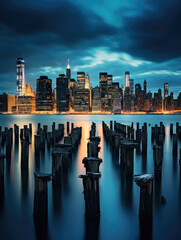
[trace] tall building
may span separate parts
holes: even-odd
[[[125,73],[125,87],[129,87],[129,83],[130,73],[131,72],[127,71]]]
[[[97,85],[97,88],[96,86],[93,92],[93,96],[92,107],[92,112],[101,112],[101,98],[100,93],[100,89]]]
[[[68,77],[63,74],[60,74],[58,78],[56,78],[56,108],[57,112],[65,112],[69,111],[69,91],[68,86],[69,88],[69,82]]]
[[[88,72],[86,76],[85,87],[87,89],[91,88],[90,87],[89,75]]]
[[[164,99],[168,97],[168,83],[165,83],[164,86]]]
[[[25,62],[23,58],[18,58],[17,62],[16,60],[17,77],[17,97],[22,96],[24,95],[25,91]]]
[[[69,83],[71,79],[71,69],[69,64],[69,60],[68,58],[68,63],[66,71],[66,78],[67,76]]]
[[[77,112],[89,112],[90,108],[90,93],[89,89],[77,89],[79,88],[75,89],[74,98],[74,111]]]
[[[135,84],[135,109],[141,111],[144,109],[144,99],[145,101],[144,94],[144,89],[143,91],[140,84]]]
[[[134,79],[130,79],[129,82],[130,89],[130,93],[132,93],[133,95],[134,91]]]
[[[144,98],[146,98],[147,90],[147,83],[145,79],[144,81],[143,87],[144,91]]]
[[[108,76],[106,72],[102,72],[100,73],[99,74],[99,81],[100,85],[101,101],[101,107],[104,112],[105,108],[104,110],[105,107],[105,96],[107,93],[108,80]]]
[[[134,112],[135,108],[134,107],[134,97],[132,93],[131,95],[130,88],[131,87],[126,87],[125,89],[123,103],[123,108],[124,112]]]
[[[119,93],[119,89],[116,87],[114,94],[113,105],[113,113],[121,113],[121,101]]]
[[[84,89],[85,87],[85,72],[77,72],[77,88],[80,89]]]
[[[13,108],[16,104],[16,99],[15,95],[11,95],[6,93],[4,93],[0,95],[0,112],[4,112],[11,113],[12,111],[12,106]]]
[[[33,92],[32,88],[30,84],[25,84],[25,92],[23,96],[19,96],[17,99],[17,112],[21,114],[30,114],[35,112],[36,110],[36,95],[34,91]]]
[[[108,75],[107,78],[107,86],[108,88],[112,86],[113,75],[112,77],[112,75]]]
[[[41,76],[39,77],[41,78],[37,79],[36,94],[36,111],[52,111],[53,109],[53,104],[52,87],[52,81],[50,78],[49,80],[47,76]]]

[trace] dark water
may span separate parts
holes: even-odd
[[[172,140],[169,135],[169,127],[170,123],[181,122],[181,116],[177,115],[97,115],[56,115],[28,116],[0,115],[0,125],[3,126],[13,127],[14,123],[18,124],[21,128],[25,124],[33,123],[33,136],[38,122],[42,124],[47,124],[50,130],[53,121],[59,123],[74,122],[74,126],[82,126],[82,137],[78,151],[71,164],[68,174],[64,176],[62,189],[52,190],[52,184],[48,182],[48,231],[44,230],[48,239],[86,239],[89,229],[86,230],[84,214],[85,208],[84,200],[82,192],[83,190],[82,182],[77,176],[85,172],[82,162],[83,157],[87,156],[87,141],[92,120],[96,123],[97,131],[97,135],[101,137],[101,149],[100,156],[103,160],[100,170],[102,174],[100,181],[100,201],[101,213],[100,224],[97,230],[98,239],[140,239],[140,227],[138,214],[139,210],[139,187],[134,183],[126,185],[121,177],[119,165],[112,155],[109,147],[103,139],[102,126],[102,120],[109,124],[110,119],[121,123],[128,124],[139,122],[141,124],[145,122],[150,123],[152,126],[161,121],[165,124],[166,134],[164,145],[164,151],[161,183],[154,187],[154,204],[152,234],[152,239],[181,239],[181,187],[179,161],[179,154],[176,160],[173,160],[172,153]],[[5,164],[5,186],[4,199],[1,203],[0,208],[0,239],[37,239],[32,213],[33,213],[34,187],[34,172],[36,168],[34,154],[34,142],[30,145],[29,168],[28,178],[21,175],[20,160],[21,147],[19,144],[19,149],[12,148],[12,157],[10,165]],[[147,173],[154,173],[152,145],[151,144],[151,127],[148,127],[148,147],[147,160],[142,162],[142,155],[135,152],[134,165],[134,174]],[[47,172],[51,172],[51,154],[46,150],[44,155],[41,155],[40,164],[41,171]],[[167,202],[165,206],[160,204],[160,195],[165,196]],[[178,147],[181,147],[180,141]]]

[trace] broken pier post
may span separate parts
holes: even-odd
[[[153,176],[154,178],[153,174],[143,174],[141,175],[136,175],[135,174],[134,179],[136,183],[140,188],[140,200],[139,211],[139,215],[140,219],[151,219],[153,215]]]
[[[84,191],[85,207],[85,212],[86,218],[93,219],[99,218],[100,216],[100,206],[99,187],[99,179],[101,176],[101,174],[100,173],[96,173],[88,172],[88,173],[84,175],[80,175],[79,178],[82,178]]]
[[[89,172],[99,173],[100,171],[99,172],[99,167],[102,162],[102,159],[93,157],[85,157],[82,162],[83,163],[85,168],[86,168],[86,173]]]
[[[35,220],[46,221],[48,216],[48,188],[47,184],[51,179],[51,174],[39,173],[34,173],[35,181],[34,201],[34,204],[33,215],[35,219]]]

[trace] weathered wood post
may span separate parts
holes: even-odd
[[[3,190],[4,192],[4,164],[5,154],[0,154],[0,194],[1,194]]]
[[[173,155],[176,156],[177,156],[178,146],[178,139],[176,134],[173,134]]]
[[[34,141],[35,147],[35,155],[38,156],[39,156],[40,152],[40,136],[39,135],[35,135],[34,137],[35,143]]]
[[[48,217],[48,191],[47,182],[51,180],[51,174],[38,173],[34,173],[35,181],[34,201],[34,205],[33,214],[35,220],[44,221],[46,221]]]
[[[11,158],[11,154],[12,142],[12,133],[10,129],[7,129],[6,132],[6,156],[9,160]]]
[[[56,185],[61,185],[62,181],[62,151],[60,151],[55,149],[53,150],[52,151],[52,183]]]
[[[67,122],[67,131],[69,134],[69,122]]]
[[[153,174],[145,174],[141,175],[136,175],[135,174],[134,179],[136,183],[140,188],[140,200],[139,211],[139,215],[140,219],[148,219],[152,218],[153,214]]]
[[[162,148],[160,146],[156,145],[154,145],[153,148],[154,165],[154,173],[155,177],[160,177],[162,172]]]
[[[173,124],[171,122],[170,127],[170,134],[172,137],[173,133]]]
[[[99,172],[99,167],[102,162],[102,159],[93,157],[86,157],[82,160],[82,164],[83,162],[85,169],[86,167],[86,173],[91,172],[99,173],[100,171]]]
[[[110,129],[113,130],[113,121],[111,119],[110,124]]]
[[[22,140],[21,143],[21,169],[25,169],[26,170],[28,169],[29,155],[29,142],[27,142],[24,140]]]
[[[96,173],[88,172],[88,173],[84,175],[80,175],[79,178],[82,178],[84,191],[83,190],[85,202],[85,214],[87,218],[99,218],[100,216],[100,206],[99,187],[99,179],[101,176],[101,174],[100,173]]]

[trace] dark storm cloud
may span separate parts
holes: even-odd
[[[146,1],[144,9],[140,14],[129,17],[124,17],[124,25],[122,30],[125,34],[125,36],[128,40],[128,43],[125,47],[127,52],[135,56],[140,57],[147,60],[158,62],[164,61],[175,58],[179,57],[181,54],[181,29],[180,25],[181,21],[181,1],[179,0],[168,1],[162,0],[157,1],[153,0],[151,1]]]
[[[67,45],[72,45],[83,40],[89,40],[103,35],[107,36],[111,35],[115,32],[115,28],[110,26],[103,21],[100,17],[93,13],[89,11],[84,10],[80,7],[70,2],[66,1],[60,1],[59,4],[54,7],[46,8],[34,8],[26,7],[26,5],[23,5],[12,3],[6,0],[1,1],[0,16],[0,21],[1,27],[7,28],[9,31],[9,35],[24,36],[29,36],[35,44],[47,43],[49,42],[53,43],[57,43]],[[37,38],[33,38],[33,36],[37,36]]]

